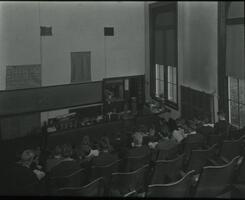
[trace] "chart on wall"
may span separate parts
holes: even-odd
[[[16,89],[31,88],[36,87],[40,87],[41,85],[41,66],[39,65],[18,65],[14,66],[7,66],[6,71],[6,88],[7,90]]]

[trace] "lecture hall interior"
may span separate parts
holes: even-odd
[[[0,196],[30,196],[133,197],[147,198],[151,197],[188,198],[245,198],[245,94],[244,31],[244,1],[77,1],[21,1],[17,2],[3,1],[0,4],[0,152],[1,156],[0,185]]]

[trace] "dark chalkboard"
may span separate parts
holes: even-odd
[[[10,90],[0,91],[0,116],[19,114],[31,112],[38,112],[58,109],[75,106],[88,104],[97,103],[102,101],[102,82],[99,81],[95,82],[91,82],[76,84],[70,84],[55,86],[43,87],[27,89]]]

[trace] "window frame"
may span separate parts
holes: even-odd
[[[231,4],[231,1],[226,2],[222,1],[218,3],[218,71],[218,92],[219,98],[218,100],[219,110],[224,110],[226,113],[226,117],[231,123],[231,119],[230,96],[230,89],[229,76],[226,75],[226,29],[227,25],[240,24],[244,23],[244,17],[231,18],[228,18],[228,14],[229,8]],[[239,127],[241,128],[240,124],[239,103],[239,99],[237,103],[238,105],[238,109]],[[239,83],[237,87],[238,91],[239,91]],[[242,106],[245,103],[241,103]],[[231,124],[235,126],[237,125]]]
[[[174,21],[175,23],[176,24],[167,26],[167,29],[174,29],[175,31],[175,36],[176,40],[175,47],[175,59],[176,77],[176,103],[172,101],[169,100],[167,96],[168,96],[168,66],[164,66],[164,99],[165,105],[172,108],[176,110],[179,110],[179,90],[178,85],[179,87],[178,80],[178,4],[175,0],[174,2],[163,2],[153,3],[149,5],[149,35],[150,57],[150,94],[151,98],[161,103],[161,99],[155,95],[156,83],[156,78],[155,73],[156,64],[160,64],[159,63],[155,63],[155,42],[154,44],[155,36],[155,32],[154,22],[156,14],[160,12],[167,12],[172,11],[175,13],[175,17]]]

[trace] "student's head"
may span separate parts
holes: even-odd
[[[141,132],[146,132],[147,131],[147,127],[143,124],[140,124],[138,128],[138,131]]]
[[[73,151],[72,150],[72,146],[70,145],[65,144],[64,146],[63,144],[62,153],[62,154],[64,158],[68,158],[72,156]]]
[[[61,156],[62,152],[62,148],[58,145],[57,144],[53,152],[53,156]]]
[[[82,144],[85,145],[89,145],[90,144],[90,140],[89,136],[85,135],[82,140]]]
[[[155,135],[155,126],[153,125],[149,127],[149,131],[150,135]]]
[[[28,149],[24,151],[23,152],[21,155],[21,163],[29,167],[31,164],[35,156],[35,154],[33,150],[29,149]]]
[[[103,136],[100,141],[99,146],[102,151],[109,151],[110,149],[110,145],[109,138],[105,136]]]
[[[143,137],[141,133],[140,132],[136,132],[133,136],[133,141],[136,146],[141,146],[143,141]]]
[[[82,155],[83,154],[82,156],[88,156],[89,155],[91,151],[91,147],[89,145],[85,145],[84,144],[83,149]]]
[[[178,128],[177,124],[175,120],[171,118],[169,118],[168,123],[168,125],[170,132],[174,132],[173,131],[178,129]]]
[[[220,111],[217,113],[218,115],[219,120],[225,120],[225,113],[222,111]]]

